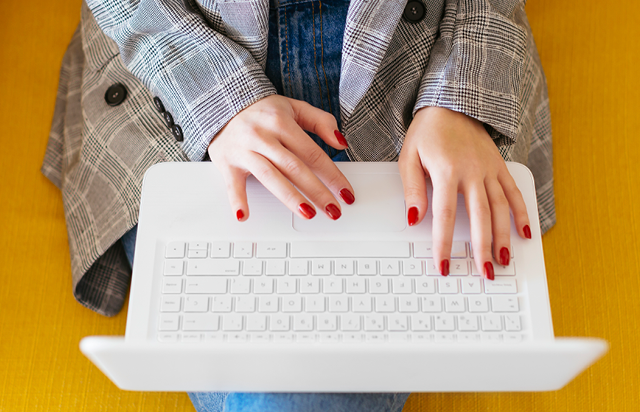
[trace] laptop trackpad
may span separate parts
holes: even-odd
[[[356,201],[351,205],[341,204],[342,216],[336,221],[332,220],[319,210],[317,214],[313,219],[307,220],[293,214],[293,226],[295,230],[302,232],[395,232],[404,230],[406,226],[404,196],[400,174],[348,174],[347,178],[354,189]]]

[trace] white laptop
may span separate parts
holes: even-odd
[[[337,163],[355,190],[356,203],[342,206],[342,217],[336,222],[320,214],[308,222],[294,215],[252,177],[247,182],[250,216],[247,222],[237,223],[229,206],[223,177],[212,163],[167,163],[154,166],[145,175],[125,337],[86,337],[79,347],[120,389],[156,391],[337,392],[534,391],[558,390],[606,352],[608,343],[594,338],[554,338],[533,178],[527,167],[509,162],[509,169],[525,199],[531,224],[532,240],[521,239],[513,227],[511,237],[513,256],[508,267],[495,264],[495,281],[483,280],[472,262],[468,218],[461,195],[459,199],[450,276],[437,275],[431,257],[431,213],[418,226],[408,227],[400,175],[396,163]]]

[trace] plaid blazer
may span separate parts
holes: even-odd
[[[145,170],[159,161],[203,161],[210,140],[235,114],[260,99],[277,92],[264,73],[267,52],[269,0],[86,0],[82,7],[81,22],[64,57],[53,122],[42,172],[62,190],[71,257],[74,295],[84,306],[111,317],[120,311],[130,283],[130,271],[118,239],[137,222],[141,184]],[[351,0],[344,35],[340,85],[340,103],[343,132],[349,142],[348,156],[355,161],[396,161],[415,110],[428,106],[439,106],[462,112],[483,122],[505,159],[527,164],[535,175],[542,228],[546,231],[555,221],[553,192],[550,114],[545,79],[524,9],[524,0],[424,0],[426,16],[415,24],[402,17],[407,0]],[[153,98],[158,96],[181,130],[185,140],[177,142],[154,107]],[[121,83],[127,90],[127,98],[118,106],[107,106],[104,95],[111,85]]]

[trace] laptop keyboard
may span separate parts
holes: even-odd
[[[453,242],[449,277],[440,276],[433,261],[430,242],[307,242],[233,242],[177,241],[166,244],[159,310],[157,337],[160,342],[415,342],[468,343],[475,342],[516,343],[527,339],[527,316],[522,312],[515,258],[505,267],[494,262],[495,281],[484,280],[475,267],[469,242]]]

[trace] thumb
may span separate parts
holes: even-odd
[[[336,119],[332,114],[317,108],[306,102],[293,99],[288,99],[294,112],[295,120],[301,128],[318,136],[327,144],[339,150],[342,150],[348,147],[348,143],[342,134],[338,129]]]

